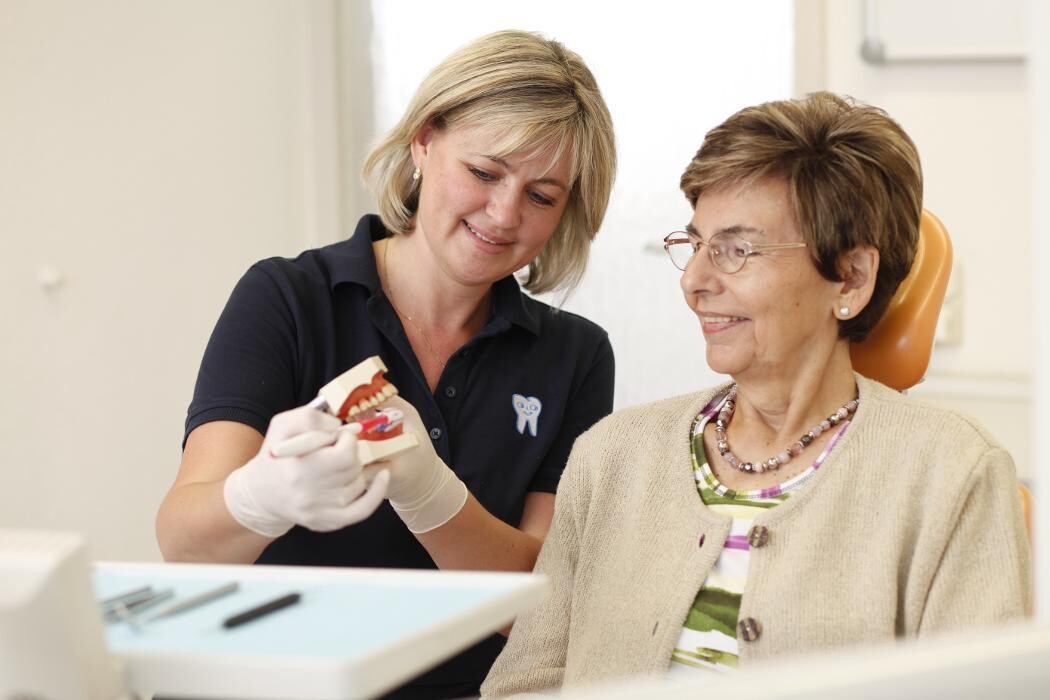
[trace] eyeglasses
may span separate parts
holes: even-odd
[[[768,251],[808,247],[806,242],[799,242],[776,244],[753,244],[734,233],[725,232],[716,234],[706,242],[684,231],[675,231],[664,237],[664,248],[676,268],[685,272],[687,266],[702,245],[707,247],[709,259],[721,271],[727,274],[734,274],[742,268],[749,257]]]

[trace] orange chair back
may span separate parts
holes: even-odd
[[[937,321],[944,299],[952,265],[952,245],[942,221],[924,209],[921,216],[918,247],[911,271],[899,287],[880,322],[864,340],[851,346],[851,358],[854,369],[864,375],[900,391],[910,388],[921,381],[926,371],[932,351]]]
[[[1031,541],[1032,537],[1033,519],[1033,498],[1031,493],[1027,487],[1022,484],[1018,484],[1018,491],[1021,499],[1022,511],[1029,539]]]
[[[930,212],[923,210],[920,225],[919,243],[912,269],[893,297],[883,318],[864,341],[851,345],[851,358],[855,370],[902,392],[921,381],[929,364],[937,322],[944,298],[952,264],[952,246],[944,225]],[[1028,537],[1032,537],[1033,502],[1032,493],[1022,484],[1018,484],[1018,493]]]

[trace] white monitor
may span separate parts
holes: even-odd
[[[112,700],[121,696],[122,681],[116,661],[107,651],[99,607],[94,597],[88,556],[83,538],[77,534],[20,530],[0,529],[0,698],[31,698],[45,700]]]
[[[678,698],[721,698],[737,700],[981,700],[1004,697],[1013,700],[1045,700],[1050,697],[1050,626],[1021,623],[1008,627],[991,627],[962,635],[813,654],[760,665],[725,676],[698,676],[694,683],[675,680],[649,680],[588,687],[564,693],[561,700],[622,700],[637,698],[668,700]]]

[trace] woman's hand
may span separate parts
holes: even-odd
[[[272,420],[258,454],[227,477],[223,487],[223,500],[232,517],[244,527],[267,537],[279,537],[297,524],[315,531],[332,531],[363,520],[373,513],[385,497],[389,476],[381,469],[369,474],[368,482],[356,455],[357,438],[348,431],[340,431],[334,443],[299,456],[274,457],[271,448],[291,437],[314,431],[336,431],[341,424],[337,418],[308,407],[302,407],[276,415]]]
[[[403,412],[405,429],[414,432],[418,438],[419,445],[384,462],[379,462],[365,468],[366,477],[378,480],[382,471],[389,470],[390,478],[387,494],[392,506],[411,531],[417,534],[428,532],[448,522],[462,509],[467,500],[468,489],[436,453],[421,418],[413,406],[398,395],[384,402],[384,406],[398,409]]]

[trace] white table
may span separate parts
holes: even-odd
[[[318,700],[373,697],[400,685],[509,623],[517,614],[540,602],[547,585],[542,577],[530,574],[224,565],[99,563],[94,566],[93,582],[97,598],[105,598],[148,583],[155,588],[174,587],[177,600],[234,580],[241,584],[237,592],[193,610],[145,624],[139,632],[125,623],[108,624],[106,638],[110,651],[125,663],[128,689],[147,697],[152,694],[186,697],[273,699],[300,698]],[[224,629],[221,622],[231,615],[290,592],[301,592],[301,602],[234,629]]]

